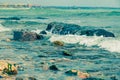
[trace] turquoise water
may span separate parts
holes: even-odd
[[[19,71],[18,75],[16,76],[20,77],[24,77],[31,76],[35,77],[39,80],[68,80],[66,79],[71,76],[65,76],[64,72],[70,69],[76,69],[84,72],[88,72],[91,76],[101,78],[106,80],[110,80],[110,77],[115,76],[119,80],[120,78],[120,25],[120,9],[71,9],[49,8],[32,8],[30,9],[0,9],[0,59],[5,59],[14,61],[19,65],[25,67],[24,71]],[[77,24],[84,27],[93,28],[102,28],[114,33],[116,37],[114,38],[91,37],[71,35],[63,36],[51,34],[47,35],[51,38],[48,40],[24,42],[14,41],[7,42],[6,39],[8,38],[12,39],[13,37],[13,30],[24,29],[34,30],[34,31],[38,32],[41,30],[45,30],[49,22],[54,22],[52,21]],[[55,64],[59,69],[60,67],[60,71],[56,72],[56,73],[52,71],[48,70],[43,70],[42,66],[46,65],[51,66],[49,65]],[[60,41],[61,37],[63,42],[65,42],[65,46],[61,47],[53,46],[52,41],[59,39]],[[60,53],[65,50],[67,50],[71,52],[75,56],[64,56]],[[6,20],[2,18],[9,18],[11,17],[16,17],[21,19],[19,20]],[[60,62],[51,63],[50,59],[61,60]],[[81,79],[77,77],[73,77],[72,76],[73,80],[79,80]],[[48,56],[42,58],[37,56],[41,55]],[[67,59],[71,61],[64,61],[64,59]],[[44,62],[46,64],[41,64]]]

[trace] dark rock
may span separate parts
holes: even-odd
[[[68,34],[74,34],[82,28],[78,25],[73,24],[69,24],[57,22],[52,22],[50,23],[49,23],[46,29],[47,31],[51,31],[52,29],[52,33],[63,35]]]
[[[36,78],[32,77],[28,77],[28,80],[38,80]]]
[[[55,41],[52,43],[58,46],[64,46],[64,42],[60,41]]]
[[[59,69],[55,66],[57,65],[52,65],[48,68],[51,70],[55,71],[59,71]]]
[[[36,34],[38,40],[39,39],[41,40],[44,39],[43,35]]]
[[[41,17],[37,17],[37,19],[49,19],[47,18]]]
[[[70,24],[57,22],[52,22],[50,23],[49,23],[46,29],[48,31],[50,31],[55,34],[65,35],[68,34],[72,34],[81,35],[92,36],[96,35],[97,36],[110,37],[114,37],[116,36],[112,33],[103,29],[101,29],[89,28],[92,30],[89,30],[89,29],[85,27],[81,27],[78,25],[74,24]]]
[[[25,31],[14,31],[14,35],[13,39],[15,40],[22,41],[33,41],[34,40],[43,39],[43,36],[41,35],[39,35],[33,32]]]
[[[77,76],[78,71],[76,70],[68,70],[70,71],[66,71],[65,74],[71,76]]]
[[[92,29],[94,30],[87,30],[81,31],[81,34],[80,35],[92,36],[96,35],[97,36],[110,37],[115,37],[115,35],[114,34],[103,29],[94,29],[96,30]]]
[[[45,31],[41,31],[40,34],[47,34],[47,32]]]
[[[63,51],[63,55],[68,56],[72,56],[72,54],[71,53],[67,51]]]
[[[23,78],[19,77],[18,77],[14,80],[25,80]]]

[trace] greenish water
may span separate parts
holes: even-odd
[[[64,74],[66,70],[75,69],[79,70],[83,72],[88,72],[91,76],[104,79],[106,80],[110,80],[110,77],[115,76],[119,80],[120,78],[120,25],[120,9],[69,9],[47,8],[32,8],[30,9],[14,9],[10,10],[6,9],[0,9],[0,40],[0,59],[5,59],[14,61],[19,65],[23,67],[24,67],[24,71],[19,71],[17,77],[26,77],[31,76],[36,78],[39,80],[67,80],[67,78],[71,77]],[[6,39],[8,38],[12,39],[13,37],[13,30],[21,29],[38,30],[38,31],[47,29],[46,28],[48,23],[53,22],[53,21],[60,22],[77,24],[81,26],[85,26],[89,28],[93,27],[96,28],[102,28],[114,33],[116,37],[114,38],[106,38],[92,37],[74,36],[76,35],[68,36],[63,36],[51,34],[49,34],[50,40],[31,41],[25,42],[13,41],[7,42]],[[53,65],[54,64],[61,70],[57,72],[56,72],[48,70],[43,70],[42,66],[49,66]],[[52,39],[54,42],[55,38],[59,40],[60,37],[65,43],[66,44],[62,47],[54,46],[52,42]],[[67,50],[74,54],[73,56],[66,56],[62,55],[62,51],[65,51],[63,50]],[[21,19],[19,20],[7,20],[4,18],[12,18],[10,17],[16,17]],[[53,63],[49,61],[54,59],[55,60],[61,60],[58,62]],[[81,79],[74,75],[73,80],[81,80]],[[39,55],[42,55],[47,57],[39,57]],[[66,62],[65,59],[69,59]],[[46,64],[41,64],[44,63]]]

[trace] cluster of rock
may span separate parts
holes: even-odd
[[[64,35],[71,34],[79,35],[94,36],[95,35],[96,36],[111,37],[115,37],[115,35],[111,32],[107,31],[103,29],[85,29],[85,28],[75,24],[71,24],[56,22],[52,22],[50,23],[49,23],[46,29],[46,30],[40,32],[40,34],[35,33],[35,32],[26,31],[20,30],[22,31],[14,31],[14,40],[23,41],[27,41],[40,40],[44,38],[43,34],[44,35],[48,34],[47,33],[46,31],[51,32],[54,34]]]
[[[96,35],[97,36],[110,37],[114,37],[116,36],[112,33],[103,29],[91,29],[93,30],[89,29],[85,29],[85,28],[75,24],[69,24],[56,22],[53,22],[49,23],[46,29],[48,31],[50,31],[55,34],[65,35],[68,34],[84,35],[88,36],[92,36]]]

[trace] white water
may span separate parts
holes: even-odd
[[[1,23],[0,26],[0,32],[7,31],[9,31],[11,29],[5,28]]]
[[[115,38],[106,38],[101,36],[101,37],[94,36],[92,37],[85,36],[71,35],[52,35],[50,39],[51,42],[55,41],[59,41],[57,40],[62,41],[66,43],[73,43],[71,44],[79,43],[80,45],[91,46],[99,46],[100,48],[104,48],[106,50],[113,52],[119,52],[120,54],[120,41],[118,40],[113,39]]]

